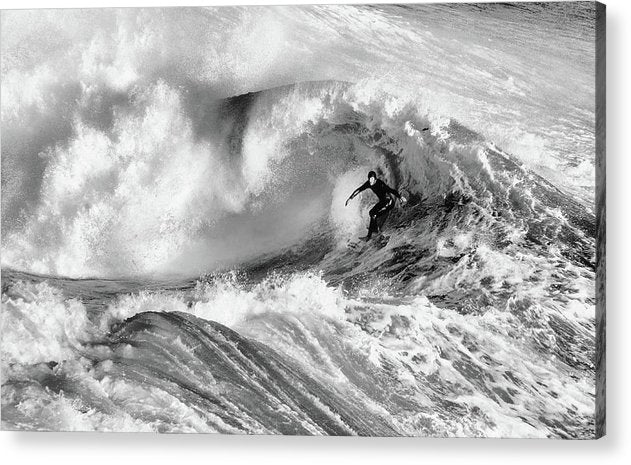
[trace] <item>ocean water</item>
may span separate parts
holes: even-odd
[[[594,109],[595,11],[592,3],[564,4],[263,7],[18,11],[2,12],[2,429],[369,435],[589,438],[595,433],[595,300]],[[343,205],[371,168],[410,199],[387,219],[386,242],[355,243],[364,234],[373,197],[367,193]]]

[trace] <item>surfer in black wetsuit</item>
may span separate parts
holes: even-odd
[[[376,194],[379,199],[378,203],[373,206],[369,212],[370,218],[370,222],[367,236],[361,238],[367,241],[371,238],[373,233],[379,233],[381,226],[389,213],[393,208],[395,204],[393,196],[403,202],[407,201],[397,190],[390,187],[384,182],[378,179],[374,171],[368,172],[368,180],[354,191],[347,200],[345,205],[356,196],[363,191],[369,188]]]

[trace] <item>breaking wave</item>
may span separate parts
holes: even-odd
[[[515,437],[591,437],[594,431],[595,223],[592,186],[583,186],[593,164],[590,101],[581,79],[529,99],[529,57],[518,63],[508,42],[495,63],[479,62],[485,42],[471,47],[465,61],[455,52],[472,39],[452,31],[453,43],[442,39],[440,27],[413,32],[401,22],[398,8],[320,7],[301,9],[245,9],[106,12],[96,18],[89,12],[17,14],[3,38],[2,111],[2,429]],[[354,239],[365,232],[370,194],[343,204],[371,169],[410,199],[391,213],[386,226],[386,241],[357,246]],[[354,24],[337,49],[344,59],[327,54],[326,44],[297,45],[295,33],[307,24],[316,38]],[[412,63],[394,80],[365,77],[371,62],[384,72],[419,49],[426,60],[422,69]],[[546,55],[559,73],[581,66],[590,56],[565,47],[563,53]],[[45,53],[79,79],[67,81],[50,63],[16,51],[20,40]],[[31,25],[54,30],[65,13],[76,23],[45,44],[28,30]],[[490,9],[492,21],[477,23],[476,36],[494,41],[501,10]],[[430,20],[460,20],[448,6],[427,6]],[[573,167],[566,185],[548,173],[567,161]],[[525,130],[519,113],[534,114],[532,105],[546,115]],[[587,101],[574,102],[567,120],[558,117],[572,93]],[[303,75],[301,59],[321,64],[314,76]],[[178,38],[182,23],[197,37],[194,45]],[[425,15],[411,10],[409,20],[424,22]],[[479,7],[468,7],[463,28]],[[589,5],[574,13],[589,16]]]
[[[118,135],[84,168],[65,161],[75,149],[56,149],[42,192],[54,200],[18,238],[5,241],[23,266],[50,274],[75,274],[85,279],[54,278],[7,270],[3,276],[4,333],[11,336],[3,342],[3,417],[5,424],[40,429],[77,429],[314,434],[583,437],[593,428],[594,216],[581,205],[474,132],[449,119],[436,120],[420,115],[414,105],[379,93],[359,97],[362,87],[341,82],[299,84],[226,99],[215,104],[212,126],[219,136],[195,135],[193,128],[174,132],[206,149],[195,150],[178,139],[175,145],[193,158],[181,164],[182,152],[151,150],[145,158],[123,156],[122,149],[133,143]],[[350,249],[348,243],[365,229],[367,199],[344,208],[344,200],[370,169],[409,194],[409,204],[390,215],[389,242]],[[32,235],[38,227],[51,233],[33,249]],[[164,98],[170,92],[160,84],[151,91]],[[189,184],[172,191],[168,187],[184,178]],[[171,102],[165,111],[177,113],[178,105]],[[163,129],[149,139],[157,144]],[[152,118],[149,106],[141,120]]]
[[[365,205],[358,202],[345,209],[343,201],[371,168],[388,182],[405,188],[425,209],[447,203],[468,204],[458,216],[470,222],[474,211],[480,224],[470,232],[486,233],[492,223],[495,237],[490,242],[525,236],[536,241],[556,242],[558,234],[568,236],[559,247],[569,254],[575,237],[593,234],[593,217],[582,206],[522,167],[520,163],[453,119],[435,119],[419,111],[418,105],[357,85],[333,82],[303,83],[217,101],[186,104],[186,96],[161,82],[129,97],[128,106],[115,110],[117,116],[105,130],[80,121],[67,145],[53,147],[44,155],[47,160],[38,207],[14,229],[10,227],[3,242],[3,263],[10,267],[45,274],[79,277],[194,275],[222,267],[239,265],[259,256],[276,252],[305,240],[314,229],[343,240],[358,234],[363,229]],[[574,254],[588,263],[591,259],[580,250]]]

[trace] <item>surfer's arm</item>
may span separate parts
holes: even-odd
[[[400,200],[402,196],[401,195],[396,189],[389,187],[391,186],[385,185],[388,191],[389,192],[394,195]]]
[[[391,186],[386,185],[386,187],[389,193],[393,194],[404,206],[407,201],[407,200],[400,192],[395,189],[390,187]]]
[[[351,200],[360,193],[364,190],[368,188],[370,186],[369,182],[366,182],[359,187],[350,195],[345,204],[346,206],[350,200]]]

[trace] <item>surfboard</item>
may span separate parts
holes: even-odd
[[[347,245],[349,249],[357,251],[361,251],[368,247],[373,246],[378,249],[385,247],[388,243],[390,239],[390,236],[387,236],[381,233],[375,233],[371,239],[367,240],[366,241],[365,236],[358,239],[358,241],[349,241]]]

